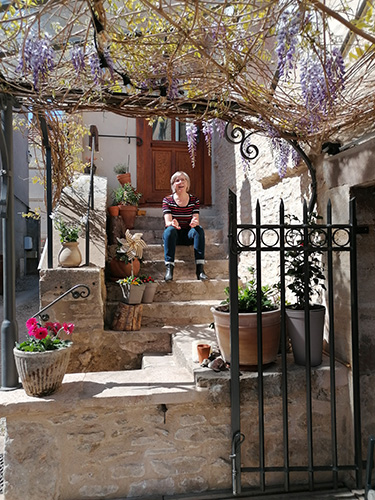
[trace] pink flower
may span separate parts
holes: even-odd
[[[28,330],[32,330],[37,327],[38,324],[36,318],[32,317],[33,318],[29,318],[26,322],[26,326]]]
[[[48,334],[48,332],[47,328],[43,327],[35,329],[33,335],[34,335],[36,339],[41,340],[46,338]]]
[[[74,324],[72,323],[66,324],[68,323],[63,323],[63,327],[66,333],[68,334],[72,334],[74,329]]]
[[[49,330],[55,335],[58,333],[59,329],[56,329],[55,323],[50,322],[46,322],[45,325],[45,327]]]

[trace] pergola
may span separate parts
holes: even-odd
[[[375,16],[370,2],[337,0],[247,0],[131,0],[120,2],[113,0],[14,0],[3,2],[0,9],[0,88],[3,119],[0,131],[0,148],[3,166],[1,200],[3,206],[4,262],[4,321],[2,327],[2,385],[5,389],[17,386],[17,375],[13,366],[12,350],[17,332],[15,318],[13,206],[12,163],[12,112],[33,113],[48,119],[48,112],[58,110],[71,114],[84,110],[106,110],[129,117],[174,117],[187,122],[203,121],[208,136],[219,123],[230,122],[235,130],[248,130],[242,137],[245,142],[252,132],[263,133],[276,141],[280,157],[286,157],[285,144],[297,150],[309,165],[308,153],[320,153],[323,143],[344,139],[375,130],[375,98],[373,92],[375,81]]]

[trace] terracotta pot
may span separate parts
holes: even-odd
[[[116,206],[109,206],[108,208],[108,212],[110,216],[118,216],[120,210],[118,205],[114,205]]]
[[[131,183],[131,174],[129,173],[126,173],[122,174],[118,174],[117,177],[118,180],[121,185],[123,185],[127,183]]]
[[[132,229],[134,228],[135,220],[137,213],[137,207],[132,205],[121,205],[119,206],[120,210],[120,215],[123,219],[125,223],[126,229]]]
[[[239,313],[239,361],[242,369],[254,369],[257,365],[258,361],[257,348],[257,313]],[[275,361],[279,349],[281,316],[279,309],[274,311],[262,312],[262,328],[263,364],[268,364]],[[211,308],[214,317],[215,331],[222,356],[226,362],[230,363],[230,316],[229,312],[224,312]]]
[[[114,258],[110,262],[110,270],[112,277],[117,278],[122,278],[126,277],[131,276],[132,272],[132,268],[131,263],[125,263],[124,261],[120,261]],[[138,276],[140,269],[140,263],[137,258],[133,260],[133,275]]]
[[[151,303],[153,302],[157,287],[157,283],[153,282],[148,282],[150,283],[146,283],[146,285],[142,300],[143,303]]]
[[[120,285],[124,299],[124,302],[128,304],[133,305],[139,304],[142,302],[142,298],[146,287],[145,284],[138,285],[134,285],[126,284],[124,285]]]
[[[299,365],[306,365],[306,359],[305,320],[305,311],[288,308],[286,308],[286,318],[287,332],[291,340],[292,347],[295,363]],[[325,307],[320,305],[315,305],[314,308],[309,310],[310,328],[310,354],[311,366],[319,366],[322,362],[323,338],[324,327]]]
[[[197,344],[198,359],[200,364],[206,359],[208,358],[210,354],[211,346],[208,344]]]
[[[35,396],[40,397],[49,395],[56,391],[61,385],[68,366],[71,351],[70,346],[63,348],[50,351],[40,352],[27,352],[21,351],[16,348],[13,351],[17,370],[25,392],[30,396]]]
[[[78,245],[80,244],[77,242],[63,242],[60,250],[58,256],[58,262],[61,267],[78,267],[82,261],[82,257]]]

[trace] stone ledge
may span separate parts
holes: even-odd
[[[2,393],[0,405],[0,415],[6,417],[17,413],[32,412],[41,412],[45,413],[56,412],[56,407],[61,407],[73,409],[77,407],[97,407],[102,406],[109,407],[134,405],[180,403],[190,403],[200,399],[200,392],[196,391],[193,377],[185,369],[177,367],[171,372],[169,365],[167,370],[162,370],[159,366],[155,368],[149,367],[143,370],[70,374],[65,375],[62,387],[55,393],[48,397],[40,398],[27,396],[23,389],[19,389]]]

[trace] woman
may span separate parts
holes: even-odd
[[[174,262],[176,245],[194,245],[194,250],[196,266],[196,274],[198,280],[207,280],[208,278],[204,272],[203,266],[204,262],[205,242],[205,237],[203,228],[199,224],[199,201],[197,197],[188,193],[190,186],[190,178],[185,172],[179,171],[173,174],[170,181],[172,190],[172,194],[164,198],[162,207],[165,224],[165,228],[163,236],[165,262],[166,268],[165,281],[169,281],[173,279]]]

